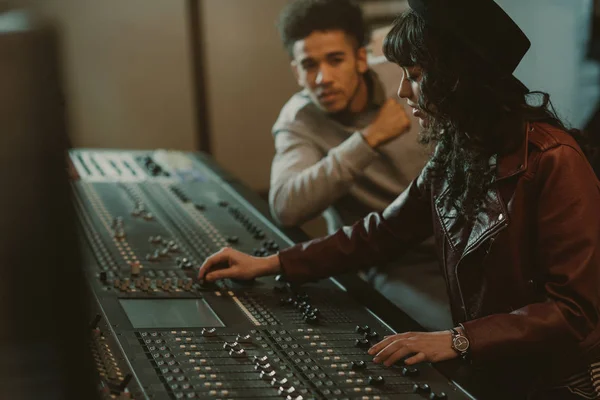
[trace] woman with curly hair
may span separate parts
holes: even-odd
[[[579,143],[577,131],[568,131],[551,109],[548,94],[530,91],[512,75],[530,45],[528,38],[493,0],[409,0],[411,9],[398,18],[384,43],[385,56],[405,69],[398,94],[405,99],[422,126],[421,141],[435,147],[433,157],[417,179],[383,213],[372,213],[362,220],[327,237],[299,244],[267,258],[252,257],[228,248],[208,258],[198,273],[200,279],[249,278],[282,272],[289,281],[306,282],[389,260],[433,234],[446,281],[455,326],[440,332],[407,332],[387,337],[369,350],[375,361],[389,366],[400,361],[409,365],[421,362],[436,362],[458,358],[521,383],[528,399],[596,399],[594,388],[595,363],[600,361],[600,293],[600,185]],[[210,270],[219,263],[228,263],[229,269]]]

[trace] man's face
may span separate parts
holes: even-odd
[[[330,31],[315,31],[305,38],[294,43],[293,50],[293,60],[291,64],[299,85],[307,90],[313,102],[326,112],[333,113],[345,110],[354,99],[362,79],[362,74],[367,71],[366,52],[365,47],[357,49],[355,44],[343,31],[334,30]]]

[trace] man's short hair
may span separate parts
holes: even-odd
[[[293,49],[294,43],[307,37],[315,31],[321,31],[340,30],[344,32],[351,38],[355,40],[358,47],[365,46],[368,42],[368,35],[361,7],[353,0],[291,0],[280,15],[278,26],[283,43],[290,56],[293,56]]]

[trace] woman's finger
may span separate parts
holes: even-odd
[[[415,355],[406,359],[404,362],[407,365],[412,365],[427,361],[427,357],[425,353],[421,352],[420,352]]]
[[[391,336],[389,336],[385,338],[381,341],[372,346],[368,351],[368,354],[373,355],[377,354],[378,353],[383,349],[386,347],[395,340],[395,335]]]
[[[373,361],[377,363],[383,362],[389,358],[393,353],[406,347],[406,341],[402,339],[397,339],[376,354],[376,355]],[[408,350],[410,353],[410,348]]]
[[[384,365],[388,367],[394,364],[398,361],[412,353],[412,351],[406,347],[404,346],[403,346],[391,354],[384,360],[382,360]]]
[[[228,263],[230,258],[230,253],[227,248],[225,248],[207,258],[200,268],[198,272],[198,279],[203,279],[210,269],[214,267],[215,265],[220,264]]]

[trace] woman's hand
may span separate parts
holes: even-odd
[[[254,257],[230,248],[223,248],[218,252],[208,257],[200,268],[198,274],[198,279],[202,280],[211,281],[227,278],[246,280],[252,279],[256,277],[278,273],[280,270],[280,265],[278,255],[274,255],[267,257]]]
[[[407,365],[411,365],[422,362],[436,362],[448,360],[458,357],[458,353],[452,349],[452,335],[450,331],[442,331],[438,332],[410,332],[387,336],[380,342],[371,347],[368,352],[371,355],[375,355],[374,363],[382,363],[386,366],[390,366],[406,356],[412,355],[403,362]]]

